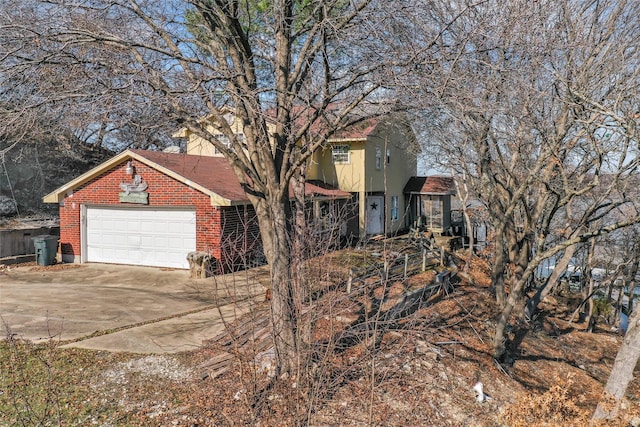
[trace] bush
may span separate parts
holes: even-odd
[[[558,379],[554,385],[544,393],[540,395],[524,393],[519,396],[516,403],[505,408],[504,412],[499,417],[500,421],[510,427],[554,427],[558,426],[571,427],[582,427],[589,424],[591,413],[577,405],[574,397],[569,396],[569,391],[574,382],[569,378],[564,380]]]

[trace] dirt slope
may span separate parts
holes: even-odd
[[[290,377],[271,385],[262,361],[256,367],[251,345],[233,347],[238,341],[228,341],[225,350],[235,355],[228,370],[217,376],[202,367],[222,350],[213,344],[196,351],[175,355],[134,355],[59,349],[54,346],[35,349],[27,344],[3,345],[2,372],[16,372],[22,360],[32,369],[39,364],[25,361],[47,360],[47,368],[31,373],[30,379],[41,377],[41,384],[53,384],[58,411],[50,414],[62,414],[64,425],[195,426],[255,425],[260,426],[287,426],[299,424],[322,426],[585,426],[598,401],[622,338],[604,325],[593,334],[582,332],[584,325],[568,322],[577,301],[568,296],[556,296],[545,302],[530,331],[524,336],[512,366],[501,366],[491,358],[491,337],[497,308],[480,271],[471,271],[474,282],[459,280],[449,292],[438,291],[425,296],[419,305],[396,310],[408,294],[433,283],[435,272],[425,272],[405,282],[390,282],[385,286],[374,280],[350,296],[327,279],[314,310],[304,314],[313,322],[312,359],[307,371],[308,380]],[[16,421],[20,399],[8,398],[25,391],[6,374],[0,399],[0,422]],[[628,426],[639,414],[640,385],[636,379],[631,385],[621,419],[604,425]],[[473,386],[480,381],[491,400],[477,403]],[[268,300],[255,307],[252,315],[259,320],[268,315]],[[46,389],[31,402],[45,402]]]

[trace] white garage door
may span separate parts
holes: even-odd
[[[183,210],[142,208],[118,208],[86,207],[86,261],[95,262],[181,268],[188,268],[186,255],[196,247],[196,216],[194,210]]]

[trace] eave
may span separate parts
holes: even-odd
[[[228,206],[245,205],[249,203],[249,200],[244,201],[232,200],[225,198],[214,192],[202,186],[167,168],[152,161],[137,153],[130,150],[126,150],[121,153],[108,160],[60,187],[43,197],[43,202],[48,203],[60,203],[66,195],[71,194],[74,190],[118,165],[129,160],[134,160],[146,165],[210,197],[212,206]]]

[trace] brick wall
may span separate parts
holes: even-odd
[[[136,161],[132,161],[136,171],[148,184],[149,202],[148,206],[163,207],[175,207],[196,208],[196,250],[209,252],[218,258],[221,254],[220,250],[222,225],[222,210],[211,206],[209,197],[156,170]],[[80,256],[81,247],[80,242],[81,225],[80,220],[80,205],[85,204],[90,205],[145,207],[142,205],[119,202],[120,182],[131,182],[132,176],[125,173],[126,161],[120,164],[93,179],[80,187],[76,188],[73,193],[64,197],[64,205],[60,207],[60,239],[63,258],[68,259]]]
[[[216,258],[222,261],[222,266],[224,271],[234,270],[261,263],[258,260],[263,258],[262,246],[258,224],[256,217],[255,211],[251,205],[248,206],[236,206],[223,208],[220,222],[223,238],[220,245],[220,256]]]

